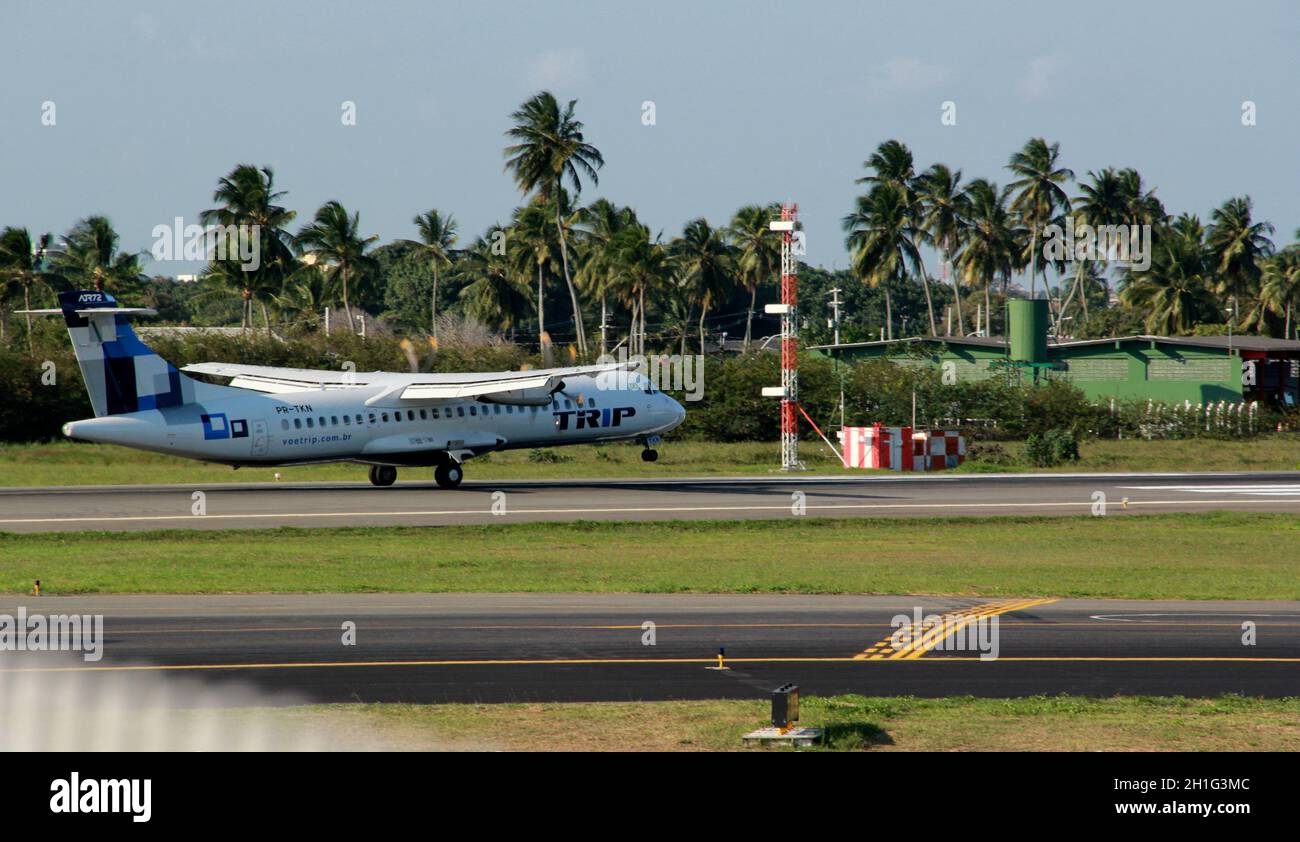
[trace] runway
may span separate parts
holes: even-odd
[[[761,698],[786,681],[799,684],[805,694],[841,694],[1008,697],[1063,693],[1105,696],[1115,694],[1295,696],[1300,693],[1300,603],[1132,601],[787,595],[373,594],[335,595],[4,597],[0,611],[103,615],[102,660],[88,662],[75,653],[9,653],[0,665],[0,698],[45,674],[77,675],[78,693],[94,699],[97,682],[160,680],[258,688],[267,704],[315,702],[492,702]],[[967,649],[952,649],[955,639],[919,629],[912,642],[897,645],[895,616],[950,617],[932,630],[981,624],[982,634],[966,634]],[[996,641],[996,660],[981,660],[982,641]],[[354,645],[346,645],[347,623],[354,624]]]
[[[359,483],[160,485],[0,489],[0,531],[29,532],[179,528],[206,529],[386,525],[431,526],[538,521],[786,518],[800,507],[808,516],[885,517],[1089,514],[1102,502],[1108,515],[1163,512],[1196,512],[1214,509],[1300,513],[1300,472],[1217,474],[1043,474],[832,477],[687,478],[531,481],[467,481],[459,490],[440,490],[432,482],[406,481],[385,489]]]

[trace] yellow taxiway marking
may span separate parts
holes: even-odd
[[[948,612],[938,616],[938,622],[930,626],[911,623],[896,630],[883,640],[855,656],[854,659],[917,659],[963,628],[979,620],[1058,601],[1055,599],[1031,599],[1027,600],[1005,600]],[[896,640],[907,640],[903,646],[896,646]]]
[[[489,509],[466,510],[363,511],[359,512],[263,513],[186,515],[137,515],[0,519],[0,524],[22,524],[142,522],[288,519],[335,518],[437,517],[474,515],[492,516]],[[957,502],[881,504],[877,503],[808,505],[807,511],[866,510],[916,510],[1069,508],[1090,509],[1094,504],[1090,501],[961,503]],[[772,505],[575,508],[514,508],[511,513],[519,515],[645,514],[656,513],[772,511],[790,511],[790,504]],[[1220,500],[1204,499],[1129,501],[1128,506],[1217,505],[1300,504],[1300,498],[1272,498],[1250,499],[1236,498]]]
[[[695,658],[513,659],[309,662],[96,666],[1,668],[0,673],[188,671],[215,670],[366,667],[509,666],[659,665],[716,664],[716,657]],[[977,657],[940,657],[921,660],[922,664],[986,664],[1036,662],[1210,663],[1300,663],[1300,657],[1126,656],[1017,656],[985,661]],[[729,664],[831,663],[858,664],[882,664],[886,661],[839,656],[825,657],[772,657],[726,658]]]

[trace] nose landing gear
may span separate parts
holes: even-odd
[[[390,466],[382,466],[376,465],[369,468],[369,480],[374,486],[384,487],[393,485],[397,477],[397,468]]]
[[[638,439],[645,449],[641,452],[641,459],[648,463],[657,461],[658,457],[658,453],[655,448],[662,440],[661,436],[656,435],[643,437]]]

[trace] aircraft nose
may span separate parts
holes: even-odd
[[[667,398],[670,404],[669,411],[672,421],[674,427],[678,426],[685,420],[686,414],[684,406],[672,398]]]

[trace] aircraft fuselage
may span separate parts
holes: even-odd
[[[534,406],[493,403],[477,400],[406,401],[382,397],[384,386],[329,388],[275,394],[249,393],[240,396],[76,421],[64,425],[64,433],[72,438],[114,444],[236,466],[272,466],[347,461],[381,465],[438,465],[451,458],[456,461],[493,450],[542,447],[624,440],[650,440],[680,424],[685,412],[672,397],[640,385],[619,389],[602,387],[593,376],[569,377],[562,392],[553,395],[550,405]]]

